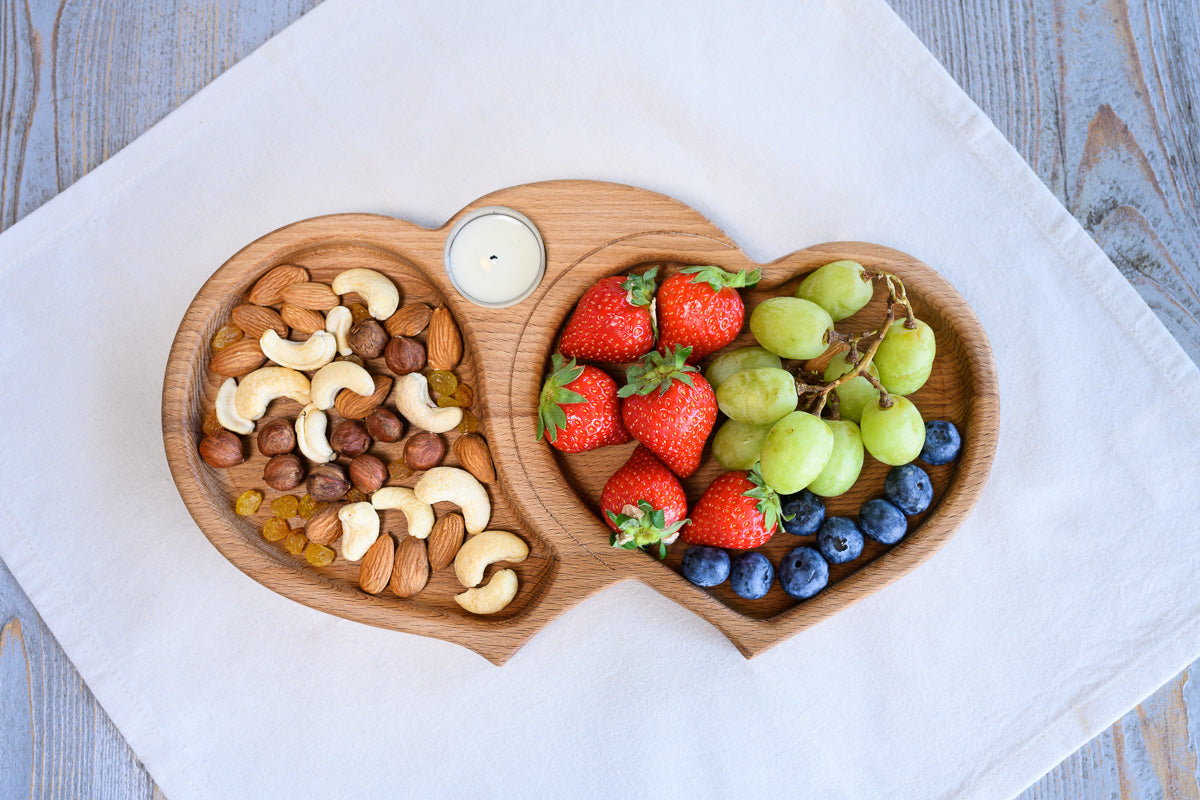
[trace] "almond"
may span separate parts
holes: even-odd
[[[372,375],[376,390],[369,396],[360,395],[348,389],[341,390],[335,398],[334,404],[337,411],[343,418],[354,420],[364,419],[377,407],[382,404],[391,390],[393,382],[391,377],[380,375]]]
[[[326,320],[319,312],[286,303],[281,308],[281,321],[290,326],[293,330],[306,336],[321,330],[325,330]]]
[[[362,590],[370,594],[378,594],[386,588],[393,573],[395,557],[395,548],[394,541],[390,535],[384,533],[370,547],[364,555],[360,565],[359,584]]]
[[[425,540],[406,535],[401,541],[395,557],[394,564],[389,585],[393,593],[402,598],[410,597],[420,592],[425,586],[429,577],[429,563],[427,559]]]
[[[219,375],[227,377],[239,377],[249,374],[263,364],[266,358],[261,349],[257,339],[244,338],[219,350],[214,355],[210,364],[211,369]]]
[[[384,326],[390,336],[414,337],[427,327],[433,312],[428,306],[422,303],[418,303],[404,306],[384,322]]]
[[[494,482],[496,478],[494,466],[487,443],[479,434],[465,434],[457,438],[453,445],[453,452],[460,465],[482,483]]]
[[[268,330],[274,330],[282,338],[286,338],[288,334],[288,327],[284,322],[279,313],[270,308],[254,305],[244,304],[234,308],[231,313],[232,322],[242,329],[248,337],[258,340]]]
[[[307,522],[305,529],[305,533],[309,540],[317,544],[327,546],[336,541],[341,534],[341,525],[338,515],[343,503],[330,503],[319,509]]]
[[[461,515],[452,513],[439,518],[436,522],[428,538],[428,555],[431,568],[435,571],[443,569],[452,563],[464,538],[464,525]]]
[[[284,303],[312,310],[327,311],[340,304],[340,298],[329,285],[322,283],[309,281],[290,284],[282,289],[281,298]]]
[[[459,331],[448,309],[442,306],[433,311],[430,319],[426,346],[428,363],[433,369],[447,371],[452,370],[462,358],[462,343]]]
[[[278,304],[282,298],[281,294],[283,289],[292,284],[309,280],[309,274],[305,269],[292,265],[280,265],[267,272],[254,286],[249,295],[250,303],[261,306],[268,306]]]

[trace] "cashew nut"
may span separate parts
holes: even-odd
[[[342,526],[342,539],[341,548],[343,557],[350,562],[355,562],[361,559],[379,536],[380,522],[378,514],[369,502],[359,502],[345,505],[338,511],[338,518]]]
[[[235,398],[235,410],[242,417],[249,420],[256,420],[261,418],[272,400],[282,397],[288,397],[303,405],[311,403],[311,385],[308,378],[300,372],[285,367],[269,366],[260,368],[243,377],[236,389]]]
[[[431,506],[439,501],[449,501],[459,506],[462,510],[466,531],[471,534],[477,534],[485,529],[490,518],[490,501],[484,486],[469,473],[462,469],[453,467],[436,467],[429,470],[419,479],[414,488],[414,492],[417,499]]]
[[[487,530],[469,539],[460,547],[454,562],[456,576],[462,585],[469,588],[477,586],[482,580],[484,572],[487,566],[498,561],[521,562],[528,556],[529,548],[523,540],[509,532],[497,530]]]
[[[304,456],[314,463],[327,463],[333,460],[335,456],[333,449],[328,442],[326,433],[328,421],[327,415],[310,402],[301,412],[295,421],[295,427],[297,443]]]
[[[342,272],[333,280],[332,290],[339,295],[356,291],[366,302],[371,316],[381,320],[389,318],[396,311],[399,301],[399,293],[392,281],[377,271],[364,268],[354,268]]]
[[[375,392],[375,384],[370,374],[362,366],[350,361],[335,361],[320,368],[312,378],[311,401],[318,408],[324,410],[332,407],[337,395],[344,387],[360,395],[369,396]]]
[[[337,353],[337,343],[333,334],[325,331],[315,331],[305,342],[298,342],[282,339],[275,330],[268,328],[260,338],[260,346],[264,354],[271,360],[282,366],[301,371],[315,370],[331,362]]]
[[[454,597],[460,606],[469,612],[477,614],[491,614],[502,610],[515,598],[518,588],[517,576],[511,569],[505,569],[497,572],[485,587],[472,588]]]
[[[352,314],[347,307],[338,305],[326,314],[326,331],[332,334],[336,341],[337,351],[341,356],[350,355],[352,350],[349,346],[347,337],[353,322]]]
[[[413,490],[401,487],[387,487],[377,490],[371,497],[371,504],[376,510],[400,509],[405,516],[409,535],[419,539],[426,539],[432,531],[435,519],[432,506],[417,499]]]
[[[224,428],[238,434],[249,434],[253,432],[255,427],[254,422],[243,417],[237,413],[234,401],[238,382],[233,378],[228,378],[222,385],[217,395],[215,403],[215,411],[219,424]]]
[[[456,427],[462,419],[462,409],[458,407],[438,407],[430,398],[427,378],[422,373],[414,372],[398,378],[394,383],[393,398],[398,411],[414,425],[422,429],[435,433],[443,433]]]

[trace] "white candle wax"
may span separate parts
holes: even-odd
[[[499,207],[488,207],[473,212],[458,222],[448,238],[444,254],[445,266],[450,280],[464,297],[478,305],[490,307],[507,307],[525,299],[536,287],[544,274],[545,258],[543,242],[532,222],[515,210]]]

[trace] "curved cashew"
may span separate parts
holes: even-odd
[[[238,434],[249,434],[253,432],[255,427],[254,422],[243,417],[236,410],[234,400],[236,394],[237,382],[235,378],[228,378],[222,385],[217,395],[215,403],[215,411],[219,424],[224,428]]]
[[[451,467],[436,467],[429,470],[419,479],[414,488],[414,492],[417,499],[431,506],[439,501],[448,501],[456,504],[461,508],[467,533],[477,534],[485,529],[490,518],[490,501],[484,486],[469,473],[459,468]]]
[[[296,420],[295,427],[297,443],[304,456],[314,463],[327,463],[333,460],[335,456],[334,452],[327,439],[326,432],[328,421],[327,415],[310,402],[302,411]]]
[[[332,334],[335,339],[338,353],[343,356],[350,355],[352,351],[348,344],[348,333],[353,323],[352,313],[346,306],[337,306],[326,313],[326,331]]]
[[[376,511],[369,502],[359,502],[345,505],[338,511],[338,518],[342,526],[342,541],[341,548],[343,557],[347,560],[353,562],[360,560],[379,536],[380,521]]]
[[[370,374],[361,366],[350,361],[335,361],[320,368],[312,378],[311,401],[320,409],[324,410],[332,407],[338,393],[345,387],[360,395],[369,396],[375,392],[375,384]]]
[[[282,339],[274,329],[267,329],[260,338],[260,346],[263,352],[269,359],[282,366],[301,371],[315,370],[331,362],[337,353],[337,343],[333,334],[323,331],[313,332],[305,342],[298,342]]]
[[[469,612],[477,614],[491,614],[502,610],[515,598],[518,588],[516,573],[508,568],[497,572],[485,587],[472,588],[454,597],[460,606]]]
[[[398,411],[414,425],[422,429],[435,433],[443,433],[456,427],[462,419],[462,409],[458,407],[438,407],[430,398],[427,379],[422,373],[414,372],[398,378],[394,383],[393,398]]]
[[[413,490],[401,487],[388,487],[377,490],[371,497],[371,504],[376,510],[400,509],[405,516],[407,522],[409,535],[419,539],[426,539],[432,531],[435,519],[432,506],[417,499]]]
[[[236,412],[245,419],[256,420],[262,417],[271,401],[280,397],[288,397],[305,406],[311,402],[310,394],[311,386],[309,379],[299,371],[279,366],[270,366],[260,368],[243,377],[236,389],[234,402]]]
[[[341,272],[332,283],[332,290],[339,295],[357,291],[367,303],[368,309],[373,318],[381,320],[389,318],[396,311],[399,301],[399,293],[392,281],[377,271],[364,268],[355,268]]]
[[[469,588],[477,586],[482,580],[484,572],[487,566],[498,561],[521,562],[528,556],[529,549],[524,541],[512,533],[496,530],[487,530],[469,539],[460,547],[454,562],[456,576],[462,585]]]

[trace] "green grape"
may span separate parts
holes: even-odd
[[[743,370],[766,367],[782,368],[782,363],[779,357],[759,346],[750,346],[737,349],[723,354],[714,359],[705,372],[705,377],[714,390],[734,374]]]
[[[862,265],[854,261],[844,260],[824,265],[805,277],[795,292],[795,297],[808,300],[824,308],[835,322],[849,317],[864,307],[871,299],[873,292],[873,284],[863,278],[864,272]]]
[[[823,470],[806,488],[818,496],[833,497],[843,494],[852,487],[859,477],[864,460],[864,450],[859,429],[854,422],[846,420],[825,420],[826,424],[834,435],[834,442],[832,452]]]
[[[764,440],[760,455],[760,469],[764,483],[779,494],[792,494],[806,487],[821,473],[832,452],[834,444],[834,435],[824,420],[805,412],[795,411],[782,418],[771,427]]]
[[[861,425],[861,437],[866,450],[876,459],[888,465],[896,466],[909,463],[919,455],[925,440],[925,427],[919,411],[911,401],[901,396],[892,396],[893,405],[884,410],[878,403],[870,403],[863,411]]]
[[[857,376],[834,389],[838,399],[839,417],[857,422],[861,420],[862,411],[865,406],[878,398],[879,392],[865,377]],[[851,370],[852,366],[846,359],[846,355],[833,357],[823,375],[823,379],[828,382],[835,380]],[[867,372],[878,380],[878,371],[873,363],[867,366]]]
[[[793,297],[775,297],[762,302],[753,310],[750,320],[751,331],[761,345],[769,351],[783,358],[792,359],[808,359],[821,355],[827,347],[826,336],[833,327],[833,321],[828,312],[816,304],[804,299]]]
[[[797,408],[798,396],[794,377],[784,369],[770,368],[757,368],[737,372],[722,384],[716,393],[719,409],[730,418],[749,425],[771,424]]]
[[[872,363],[877,367],[880,381],[890,393],[901,395],[911,394],[924,385],[930,375],[936,352],[935,336],[929,325],[917,319],[915,329],[908,329],[900,321],[891,326],[877,350]]]
[[[712,454],[719,465],[727,470],[750,470],[758,460],[763,441],[772,425],[748,425],[729,418],[719,427],[712,441]]]

